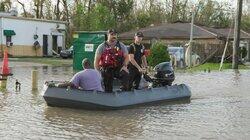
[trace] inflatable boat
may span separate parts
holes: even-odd
[[[191,96],[191,92],[189,87],[184,84],[167,86],[152,88],[130,91],[117,91],[110,93],[101,92],[97,91],[88,91],[76,89],[60,88],[56,87],[52,87],[45,85],[44,89],[43,96],[48,106],[61,107],[75,108],[79,108],[93,110],[104,110],[121,109],[141,105],[151,104],[153,103],[177,100],[186,98],[188,100]]]
[[[117,91],[110,93],[101,92],[95,91],[90,91],[75,89],[60,88],[55,86],[58,83],[54,81],[46,82],[43,96],[48,106],[65,107],[75,108],[94,109],[120,109],[135,106],[162,102],[183,99],[185,98],[188,99],[191,97],[191,92],[189,87],[184,84],[176,85],[171,85],[175,78],[174,71],[170,62],[164,62],[155,66],[154,71],[155,72],[153,76],[149,76],[144,73],[144,79],[152,84],[151,88],[147,88],[139,90],[127,91]]]

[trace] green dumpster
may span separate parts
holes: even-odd
[[[88,58],[91,62],[93,67],[95,52],[97,48],[101,43],[105,41],[106,37],[106,31],[100,31],[98,32],[76,32],[73,36],[74,40],[73,45],[73,69],[76,70],[82,70],[82,61],[84,58]]]

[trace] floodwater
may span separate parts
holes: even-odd
[[[8,78],[8,83],[7,92],[0,93],[0,140],[9,139],[145,139],[149,140],[154,139],[213,139],[236,139],[247,140],[250,136],[250,71],[243,70],[238,73],[231,71],[215,72],[207,73],[203,72],[189,73],[176,73],[176,79],[175,83],[185,83],[191,87],[192,92],[192,96],[190,101],[175,102],[152,106],[146,106],[123,110],[109,111],[91,111],[51,107],[47,106],[41,95],[43,84],[46,80],[69,80],[73,74],[72,68],[68,67],[50,67],[46,66],[26,67],[19,66],[11,69],[15,76]],[[31,71],[36,68],[39,73],[39,91],[31,91]],[[20,92],[15,91],[15,79],[17,79],[22,83]]]

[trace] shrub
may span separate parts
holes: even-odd
[[[148,62],[150,66],[154,66],[153,67],[162,62],[170,61],[170,57],[168,51],[167,52],[167,47],[161,42],[158,42],[154,43],[150,49],[150,55],[148,57]]]

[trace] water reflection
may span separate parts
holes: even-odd
[[[65,131],[82,133],[86,133],[86,137],[88,133],[90,133],[97,136],[95,137],[97,138],[101,136],[112,138],[113,137],[120,136],[125,138],[127,137],[131,137],[137,135],[143,131],[140,126],[140,124],[144,114],[143,110],[130,110],[108,111],[90,111],[70,109],[55,108],[51,107],[46,107],[44,111],[44,115],[45,119],[54,125],[59,127],[63,125],[64,124],[72,124],[68,127],[63,128],[64,130]]]
[[[8,93],[3,92],[5,91],[2,92],[1,90],[0,95],[0,109],[4,107],[5,105],[6,107],[6,101],[8,97]]]
[[[31,95],[30,100],[30,105],[32,106],[36,106],[43,105],[44,104],[44,100],[41,96],[41,92],[37,90],[31,90],[30,95]]]
[[[33,70],[38,70],[40,67],[41,66],[32,66]]]
[[[72,71],[72,67],[62,67],[62,71],[67,72],[68,72]]]
[[[57,75],[61,73],[58,73],[58,68],[60,67],[51,67],[52,73],[52,74]]]
[[[43,74],[47,74],[48,72],[48,66],[42,66]]]
[[[233,72],[233,80],[234,84],[238,85],[240,82],[241,78],[241,74],[239,70],[233,70],[234,74]]]

